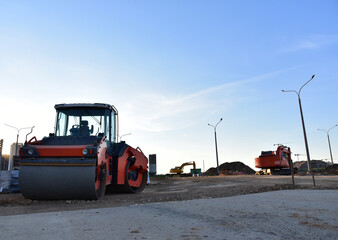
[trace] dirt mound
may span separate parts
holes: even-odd
[[[331,165],[325,168],[324,173],[329,174],[331,174],[338,175],[338,164],[335,164]]]
[[[329,163],[321,160],[311,160],[311,167],[314,173],[315,172],[323,172],[329,165]],[[296,161],[298,162],[294,162],[293,165],[296,168],[298,168],[298,172],[307,172],[308,170],[308,168],[307,161]]]
[[[255,174],[255,171],[246,165],[241,162],[233,162],[229,163],[228,162],[221,164],[219,167],[220,171],[220,175],[227,175],[246,174]],[[207,175],[216,175],[217,173],[217,169],[215,168],[210,168],[204,173]]]

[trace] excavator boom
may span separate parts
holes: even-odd
[[[188,162],[184,163],[180,166],[176,166],[175,168],[170,169],[170,173],[178,174],[182,174],[183,172],[183,168],[188,165],[193,165],[194,173],[196,173],[196,165],[194,161],[192,162]]]

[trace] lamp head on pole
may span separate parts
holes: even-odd
[[[328,130],[328,132],[334,128],[338,126],[338,124],[336,124]]]

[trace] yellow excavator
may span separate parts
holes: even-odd
[[[188,165],[193,165],[194,172],[196,175],[196,165],[194,161],[190,162],[183,163],[181,166],[177,166],[174,168],[170,169],[170,173],[176,174],[175,173],[179,175],[183,173],[183,168]]]

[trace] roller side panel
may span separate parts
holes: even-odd
[[[139,148],[135,149],[129,146],[123,142],[117,146],[115,154],[113,157],[112,167],[117,165],[116,178],[116,184],[112,184],[106,187],[110,193],[111,192],[137,193],[143,191],[147,181],[147,164],[148,160],[143,153]]]

